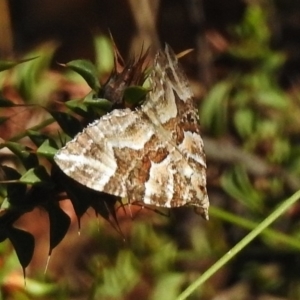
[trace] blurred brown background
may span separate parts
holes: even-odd
[[[213,80],[210,68],[215,61],[226,49],[226,44],[232,39],[228,34],[228,28],[242,19],[247,3],[260,1],[251,1],[233,0],[229,1],[215,0],[143,0],[139,1],[131,0],[67,0],[63,1],[15,0],[2,0],[0,4],[0,58],[6,58],[16,56],[47,40],[55,40],[61,44],[57,54],[58,61],[66,61],[76,58],[93,58],[93,49],[92,40],[93,34],[101,32],[107,34],[110,30],[121,52],[125,57],[130,53],[137,53],[143,42],[146,47],[151,45],[154,51],[161,43],[168,42],[177,52],[190,48],[196,48],[198,66],[195,72],[204,83],[209,83]],[[300,43],[300,1],[264,1],[264,5],[270,17],[269,23],[272,29],[272,43],[275,48],[284,50],[289,56],[282,78],[284,84],[288,84],[292,76],[298,76],[300,63],[299,47]]]
[[[244,1],[238,0],[227,1],[217,0],[210,1],[206,0],[143,0],[139,1],[131,0],[104,0],[100,1],[94,0],[43,1],[33,0],[22,1],[14,0],[8,1],[2,0],[0,10],[0,58],[6,58],[20,55],[35,46],[49,40],[55,40],[61,44],[55,56],[58,61],[67,61],[77,58],[93,58],[93,35],[100,32],[106,34],[111,32],[121,52],[125,57],[129,54],[138,53],[143,43],[145,47],[151,46],[154,52],[162,43],[167,42],[178,52],[190,48],[196,48],[198,67],[194,66],[195,70],[204,82],[209,83],[212,79],[210,67],[215,55],[225,50],[227,41],[226,31],[227,27],[241,20],[245,7]]]
[[[0,0],[0,59],[8,59],[19,58],[35,47],[48,41],[56,41],[59,45],[53,59],[53,67],[57,66],[56,62],[64,62],[81,58],[95,59],[93,39],[94,35],[100,33],[108,35],[110,31],[122,55],[127,58],[140,52],[142,45],[146,48],[150,46],[153,53],[166,41],[177,52],[192,48],[196,50],[182,60],[197,98],[201,97],[221,79],[226,77],[232,70],[249,70],[256,61],[247,61],[228,55],[228,50],[236,41],[231,28],[241,22],[249,4],[259,3],[267,13],[270,32],[270,47],[276,51],[282,51],[286,59],[276,78],[283,89],[289,94],[292,86],[297,86],[300,72],[300,1],[288,0],[265,1],[219,0],[67,0],[63,1],[37,0]],[[282,164],[272,161],[271,168],[263,162],[269,162],[268,154],[273,144],[268,140],[256,147],[252,157],[245,155],[242,138],[237,134],[237,130],[230,123],[228,132],[219,138],[219,144],[213,144],[211,140],[204,141],[209,163],[208,174],[209,196],[215,206],[221,205],[227,210],[254,220],[262,220],[261,211],[254,216],[242,209],[220,188],[220,174],[238,163],[250,161],[246,169],[252,175],[255,189],[264,191],[270,178],[269,169],[290,172],[284,159]],[[299,275],[294,271],[299,265],[298,252],[278,249],[274,245],[258,241],[235,260],[230,267],[225,268],[217,274],[210,284],[217,290],[224,290],[224,294],[229,293],[232,289],[246,286],[249,290],[240,293],[249,294],[249,297],[235,299],[256,299],[256,293],[261,285],[262,270],[271,271],[264,278],[272,277],[276,281],[292,282],[286,275],[290,271],[289,266],[293,267],[294,284],[299,289]],[[166,229],[156,228],[156,233],[166,232],[172,237],[179,249],[191,248],[191,229],[197,229],[200,233],[193,238],[205,248],[211,242],[211,257],[199,245],[201,256],[197,251],[193,263],[178,262],[174,269],[186,272],[201,272],[205,270],[242,237],[248,229],[242,231],[234,224],[221,223],[217,218],[204,224],[189,210],[177,212]],[[72,232],[54,252],[49,268],[54,274],[54,278],[66,277],[76,289],[90,287],[93,272],[81,274],[78,270],[86,269],[89,260],[95,252],[104,259],[110,255],[115,259],[125,244],[106,222],[101,229],[106,228],[100,233],[93,234],[97,237],[91,242],[84,233],[79,240],[77,233],[77,220],[73,214]],[[48,235],[46,213],[36,210],[33,215],[26,215],[24,222],[30,224],[30,231],[36,235],[36,252],[29,269],[33,273],[44,268],[48,247]],[[138,276],[141,281],[146,278],[127,299],[145,289],[153,290],[149,283],[155,282],[151,275]],[[271,207],[292,191],[283,189],[281,193],[265,196],[270,201],[275,200]],[[121,216],[121,224],[125,234],[137,225],[126,216],[123,221]],[[291,133],[283,131],[283,136],[291,135],[289,142],[294,143],[297,150],[298,130]],[[294,225],[291,219],[285,220],[278,225],[283,232],[290,225]],[[82,97],[88,92],[85,87],[78,92],[73,90],[68,94]],[[267,109],[263,105],[257,106],[252,110],[264,113]],[[135,251],[132,245],[139,244],[141,239],[135,239],[129,247],[130,253]],[[261,263],[262,267],[247,268],[252,261]],[[66,86],[69,82],[63,81],[59,86],[63,91],[67,90]],[[72,216],[72,208],[66,204],[64,209]],[[151,216],[151,224],[156,222],[154,213],[147,211]],[[281,298],[270,297],[261,299],[289,299],[288,296]],[[206,129],[205,138],[214,135]],[[201,235],[201,230],[207,230],[209,236]],[[298,178],[293,178],[297,189],[299,184]],[[290,232],[297,234],[295,227],[291,226]],[[230,142],[232,147],[226,147],[225,139]],[[299,216],[299,211],[295,211],[295,221]],[[92,219],[89,214],[82,222]],[[277,291],[276,296],[282,292],[280,285]],[[164,240],[159,245],[157,249],[166,244]],[[110,235],[114,235],[117,242],[113,241]],[[250,285],[247,281],[247,276],[252,280]],[[147,265],[140,268],[147,271]],[[268,208],[264,212],[266,216],[269,212]],[[269,170],[260,172],[264,167]],[[224,295],[224,299],[233,299]],[[100,265],[99,273],[103,273]],[[292,159],[288,162],[293,165]],[[156,239],[154,235],[151,241]]]

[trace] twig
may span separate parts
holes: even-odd
[[[157,17],[159,8],[160,0],[138,0],[140,1],[132,0],[128,0],[133,16],[137,29],[137,35],[133,39],[131,47],[133,51],[137,49],[135,45],[139,45],[138,48],[140,48],[141,40],[144,45],[146,50],[151,45],[151,51],[156,51],[160,47],[160,43],[156,27]]]
[[[237,147],[232,144],[228,142],[221,141],[217,141],[207,137],[204,137],[203,139],[208,160],[220,162],[228,164],[239,164],[243,165],[248,173],[257,176],[269,176],[274,175],[281,176],[289,188],[293,191],[300,189],[300,180],[298,177],[291,174],[281,167],[270,164],[266,162],[262,159]]]

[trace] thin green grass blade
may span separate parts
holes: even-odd
[[[243,249],[255,238],[260,234],[272,223],[293,205],[300,197],[300,190],[295,193],[289,198],[283,201],[283,203],[277,207],[273,213],[272,213],[264,220],[254,229],[237,244],[229,251],[224,255],[213,265],[206,271],[195,281],[177,297],[177,300],[182,300],[186,299],[190,295],[199,287],[211,277],[222,267],[233,258]]]

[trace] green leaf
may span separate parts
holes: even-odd
[[[51,254],[53,249],[59,244],[66,234],[68,230],[71,223],[70,217],[55,203],[51,203],[45,207],[47,211],[49,216],[50,228],[50,240],[49,253],[49,257]]]
[[[33,255],[35,243],[34,238],[31,234],[23,230],[15,228],[16,227],[11,227],[7,229],[7,236],[13,245],[14,248],[16,252],[20,263],[23,269],[24,275],[25,273],[25,268],[27,267],[31,260]]]
[[[263,62],[262,68],[267,72],[270,72],[273,76],[274,72],[275,71],[276,71],[281,67],[283,66],[287,59],[287,54],[285,53],[275,52],[271,50],[270,53],[266,58]]]
[[[280,126],[281,124],[270,119],[262,119],[258,122],[257,126],[259,129],[259,134],[260,138],[264,139],[269,139],[272,137],[277,137],[280,132]]]
[[[2,202],[0,206],[0,209],[3,210],[7,210],[11,207],[11,203],[9,201],[8,197],[5,197]]]
[[[8,209],[4,211],[1,211],[0,220],[0,230],[2,238],[5,236],[7,236],[7,228],[10,228],[14,222],[15,222],[19,219],[22,214],[20,211],[11,209]]]
[[[103,278],[101,284],[97,285],[94,299],[123,299],[125,295],[131,291],[134,287],[138,281],[139,275],[136,266],[135,268],[136,260],[131,251],[127,251],[121,250],[119,253],[115,267],[109,268],[105,268],[102,273]]]
[[[110,216],[112,216],[116,222],[115,208],[115,204],[119,198],[111,195],[90,189],[85,186],[80,184],[68,176],[63,173],[58,167],[53,167],[52,170],[55,181],[67,194],[71,201],[75,211],[77,217],[79,221],[82,216],[90,206],[94,208],[95,211],[108,221]]]
[[[262,6],[257,3],[252,4],[247,6],[245,13],[243,22],[237,26],[236,26],[234,30],[236,35],[240,42],[236,42],[231,45],[228,52],[237,57],[241,59],[248,60],[258,60],[266,58],[270,56],[269,42],[271,34],[269,25],[267,21],[267,10],[262,8]]]
[[[83,102],[88,106],[95,108],[98,108],[104,111],[104,112],[108,112],[111,111],[112,106],[112,102],[106,99],[102,98],[95,98],[93,93],[89,93],[85,98]]]
[[[287,106],[288,102],[287,95],[282,92],[274,87],[270,87],[272,88],[265,89],[257,93],[257,102],[262,105],[268,106],[277,109],[285,109]]]
[[[209,92],[204,101],[201,110],[201,124],[206,127],[210,129],[216,135],[220,135],[224,133],[227,129],[227,124],[228,122],[227,118],[228,110],[228,101],[229,95],[232,89],[233,81],[225,81],[219,83],[215,85],[211,91]]]
[[[30,169],[24,174],[22,176],[19,181],[23,183],[32,185],[42,183],[49,183],[51,182],[50,177],[47,172],[45,168],[42,166],[38,166],[38,167]]]
[[[154,300],[158,299],[171,300],[176,299],[177,295],[178,296],[182,286],[186,279],[183,273],[165,273],[165,274],[159,277],[158,279],[158,283],[155,288],[152,294],[150,299]]]
[[[291,150],[291,145],[290,140],[286,139],[281,139],[277,138],[279,139],[275,139],[273,143],[272,152],[270,155],[270,160],[278,164],[287,161],[289,161]]]
[[[77,119],[69,114],[64,112],[53,111],[49,111],[52,116],[57,122],[64,132],[71,137],[73,137],[79,132],[83,129],[81,124],[78,119]]]
[[[58,283],[48,283],[41,281],[38,279],[35,280],[31,278],[27,278],[26,281],[26,294],[25,298],[17,297],[15,298],[19,300],[40,299],[47,299],[51,298],[51,295],[58,295],[58,292],[59,288],[57,284]],[[57,299],[61,297],[57,296],[56,299]]]
[[[234,121],[235,127],[237,131],[240,135],[241,137],[246,138],[253,134],[254,130],[254,119],[255,119],[253,111],[250,109],[248,109],[244,108],[246,109],[241,109],[237,111],[236,112],[234,115]]]
[[[96,60],[96,66],[98,71],[99,69],[99,74],[106,74],[110,73],[114,66],[114,56],[112,46],[112,40],[109,38],[103,35],[99,35],[94,37],[94,44]]]
[[[88,108],[85,104],[82,99],[74,99],[76,100],[72,100],[65,102],[66,107],[68,108],[77,114],[83,117],[87,117],[88,115]]]
[[[36,152],[37,154],[48,158],[51,159],[53,158],[57,151],[57,147],[54,147],[52,142],[48,139],[46,140],[45,140],[43,144],[38,148]]]
[[[15,66],[19,64],[33,60],[37,58],[38,57],[33,57],[31,58],[25,59],[17,61],[0,61],[0,72],[6,70],[7,70],[14,67]]]
[[[26,189],[27,191],[26,185],[16,182],[18,183],[11,183],[7,184],[7,198],[9,203],[13,205],[18,205],[23,204],[26,196]],[[16,170],[7,166],[2,166],[2,170],[4,171],[5,175],[5,180],[18,180],[21,176]]]
[[[46,135],[40,132],[32,130],[27,130],[27,134],[28,136],[32,141],[35,145],[39,147],[40,146],[47,141],[48,141],[49,144],[51,140],[51,144],[55,142]]]
[[[143,100],[148,92],[150,91],[140,86],[130,86],[125,89],[124,92],[123,96],[125,101],[132,104],[137,104]]]
[[[36,166],[37,164],[38,166],[38,160],[35,154],[31,152],[33,150],[28,147],[25,146],[18,143],[7,141],[9,142],[7,142],[0,144],[0,149],[6,147],[12,151],[21,161],[26,169],[28,169]]]
[[[97,71],[95,67],[92,63],[91,61],[85,60],[74,60],[62,66],[65,66],[71,69],[79,74],[84,78],[87,83],[96,93],[99,91],[100,85]]]
[[[74,180],[61,171],[55,164],[52,169],[52,172],[54,175],[55,180],[58,184],[67,194],[74,208],[78,221],[86,211],[90,205],[90,200],[93,196],[92,197],[93,193],[99,193],[84,186],[78,183]]]
[[[221,185],[224,190],[230,195],[237,200],[249,208],[254,211],[262,212],[263,208],[263,198],[262,194],[257,191],[252,185],[246,172],[244,168],[240,166],[236,166],[231,170],[225,172],[221,178]]]
[[[94,99],[85,101],[85,103],[94,108],[99,109],[102,111],[101,116],[104,113],[110,112],[112,107],[112,102],[109,101],[109,100],[102,98],[97,98],[99,99]]]
[[[12,78],[13,82],[22,98],[27,103],[38,103],[42,105],[46,105],[45,101],[49,99],[46,95],[51,92],[51,89],[55,86],[55,81],[50,80],[44,76],[51,64],[56,45],[48,43],[33,50],[29,55],[35,56],[39,56],[39,58],[28,63],[16,66],[12,73],[13,77]]]

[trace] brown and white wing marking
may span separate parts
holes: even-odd
[[[187,205],[192,205],[200,208],[203,212],[204,217],[208,219],[208,208],[209,204],[206,189],[206,167],[202,141],[199,127],[197,110],[193,103],[192,94],[188,86],[186,77],[178,66],[177,59],[171,49],[167,46],[165,50],[158,53],[154,62],[153,69],[149,77],[152,88],[141,108],[133,112],[128,109],[120,110],[115,110],[88,126],[63,148],[59,150],[54,159],[58,165],[68,176],[92,189],[123,197],[128,197],[129,202],[141,201],[146,204],[165,207],[175,207]]]
[[[193,205],[202,208],[206,218],[209,204],[206,188],[206,162],[203,143],[200,133],[199,118],[198,111],[193,98],[186,76],[179,66],[177,59],[170,47],[166,46],[165,51],[160,51],[155,59],[153,70],[149,77],[152,88],[148,95],[147,99],[142,107],[142,111],[148,116],[156,127],[158,134],[162,140],[167,141],[172,152],[172,159],[171,163],[176,170],[173,177],[174,185],[174,197],[168,204],[172,206]],[[144,200],[147,204],[147,196]],[[148,197],[151,203],[151,196]]]
[[[152,125],[147,118],[143,118],[141,112],[125,109],[123,110],[115,110],[91,124],[80,133],[56,154],[55,160],[59,167],[69,176],[80,183],[92,189],[123,197],[127,197],[127,179],[130,172],[138,166],[141,166],[140,160],[143,158],[145,145],[155,133]]]

